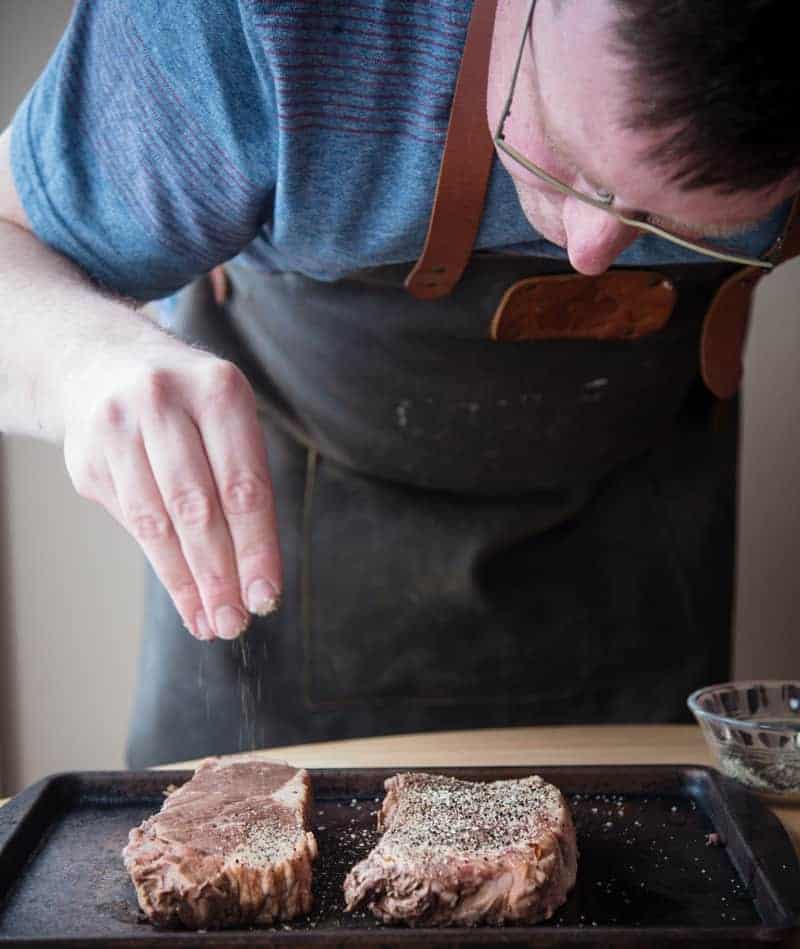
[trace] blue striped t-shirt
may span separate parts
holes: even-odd
[[[416,259],[423,245],[471,4],[470,0],[79,0],[68,28],[48,66],[14,118],[11,164],[21,199],[36,233],[110,288],[139,299],[163,298],[220,262],[237,256],[264,270],[295,270],[326,281],[365,267]],[[538,236],[522,215],[510,177],[496,160],[477,246],[561,257],[564,252]],[[643,237],[627,249],[620,262],[650,264],[695,256],[654,238]],[[782,208],[761,226],[732,242],[741,249],[759,253],[773,241],[786,212]]]

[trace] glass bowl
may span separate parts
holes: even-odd
[[[713,685],[697,690],[689,696],[687,703],[701,727],[707,743],[721,771],[759,793],[787,800],[800,800],[800,681],[742,681]]]

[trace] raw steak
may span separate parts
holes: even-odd
[[[564,901],[576,878],[577,850],[574,826],[567,804],[558,789],[535,776],[519,780],[476,783],[423,773],[408,773],[389,778],[377,827],[385,833],[373,851],[350,871],[344,885],[346,904],[350,910],[366,904],[381,921],[420,925],[474,925],[479,923],[534,922],[549,918]]]
[[[161,811],[131,831],[122,857],[134,883],[140,906],[152,922],[160,926],[182,925],[194,929],[220,928],[286,920],[311,910],[312,862],[318,853],[315,838],[307,829],[311,805],[311,788],[308,773],[283,763],[269,762],[246,756],[204,759],[189,782],[169,795]]]

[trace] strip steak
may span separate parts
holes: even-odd
[[[475,925],[480,923],[535,922],[548,918],[562,905],[575,882],[577,865],[576,835],[570,811],[559,790],[538,776],[480,784],[421,772],[393,776],[384,783],[387,792],[377,823],[384,836],[366,859],[352,868],[343,885],[348,910],[365,905],[383,922],[416,925]]]
[[[132,830],[122,856],[134,884],[141,909],[155,925],[169,927],[181,924],[195,930],[270,923],[310,912],[312,863],[317,854],[316,840],[307,827],[312,804],[309,773],[284,763],[269,762],[248,756],[232,756],[228,758],[208,758],[200,764],[191,780],[169,795],[160,811]]]

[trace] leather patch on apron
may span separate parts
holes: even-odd
[[[540,276],[518,281],[505,293],[491,321],[489,335],[492,340],[510,342],[549,339],[636,339],[656,332],[665,326],[673,310],[677,296],[675,288],[670,280],[658,271],[610,271],[595,277],[573,274]]]

